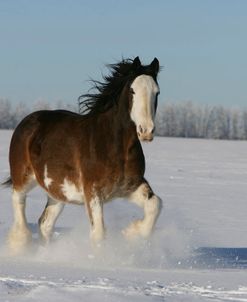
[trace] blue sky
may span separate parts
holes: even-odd
[[[164,102],[192,100],[196,103],[213,104],[222,104],[228,106],[247,106],[247,1],[243,0],[169,0],[157,0],[153,1],[137,0],[114,1],[110,0],[99,1],[59,0],[0,0],[0,96],[15,102],[23,101],[30,104],[40,98],[49,101],[63,100],[69,103],[75,103],[80,94],[86,92],[89,87],[87,80],[91,77],[101,80],[101,73],[107,72],[103,64],[116,62],[123,57],[134,57],[138,55],[146,65],[156,56],[164,67],[159,78],[161,93],[160,100]]]

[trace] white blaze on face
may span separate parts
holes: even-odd
[[[48,172],[47,165],[45,165],[44,170],[44,183],[47,189],[48,189],[51,184],[53,181],[53,179],[48,177]]]
[[[131,118],[136,125],[138,135],[140,140],[152,140],[153,136],[154,125],[155,111],[155,104],[157,96],[159,92],[159,88],[157,84],[151,76],[145,75],[139,75],[133,82],[131,86],[133,93],[133,99],[132,106],[130,114]]]

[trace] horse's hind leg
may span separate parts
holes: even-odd
[[[51,238],[54,226],[56,221],[58,217],[61,213],[64,207],[64,205],[62,202],[53,200],[52,198],[48,197],[48,200],[45,208],[39,220],[40,233],[41,237],[44,242],[45,243],[49,243]]]
[[[123,233],[127,239],[133,239],[139,236],[146,238],[150,235],[152,231],[161,209],[161,200],[158,196],[154,194],[151,188],[148,183],[145,181],[129,196],[129,200],[141,207],[142,207],[144,211],[144,215],[143,219],[135,221],[128,226],[123,232]]]
[[[13,187],[12,198],[13,209],[14,215],[14,223],[9,233],[8,238],[8,244],[11,254],[19,254],[25,251],[31,242],[32,238],[32,234],[28,227],[26,218],[25,214],[26,196],[27,192],[31,190],[35,186],[35,182],[32,181],[22,189]]]

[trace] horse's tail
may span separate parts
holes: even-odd
[[[2,183],[0,184],[5,187],[8,187],[12,186],[12,181],[11,177],[9,177],[6,179],[7,180]]]

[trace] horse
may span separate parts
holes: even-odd
[[[12,136],[9,153],[10,177],[4,184],[12,187],[12,198],[14,217],[14,222],[8,234],[8,244],[11,251],[18,252],[27,248],[31,244],[32,236],[25,214],[26,194],[38,184],[47,194],[47,203],[38,222],[41,241],[47,244],[51,241],[53,231],[56,221],[63,209],[65,204],[85,205],[90,224],[90,238],[93,244],[99,244],[105,237],[105,230],[103,214],[103,207],[105,203],[116,198],[125,198],[142,208],[144,213],[143,218],[133,222],[122,232],[127,239],[132,239],[140,237],[148,238],[153,230],[161,209],[162,201],[154,192],[144,176],[145,170],[145,158],[140,141],[153,141],[155,127],[154,120],[157,108],[159,89],[157,76],[160,69],[157,57],[148,65],[142,65],[138,56],[135,59],[125,59],[115,64],[108,65],[110,73],[103,77],[103,82],[93,81],[94,93],[83,94],[78,98],[79,108],[79,113],[62,110],[43,110],[34,112],[24,118],[15,129]]]

